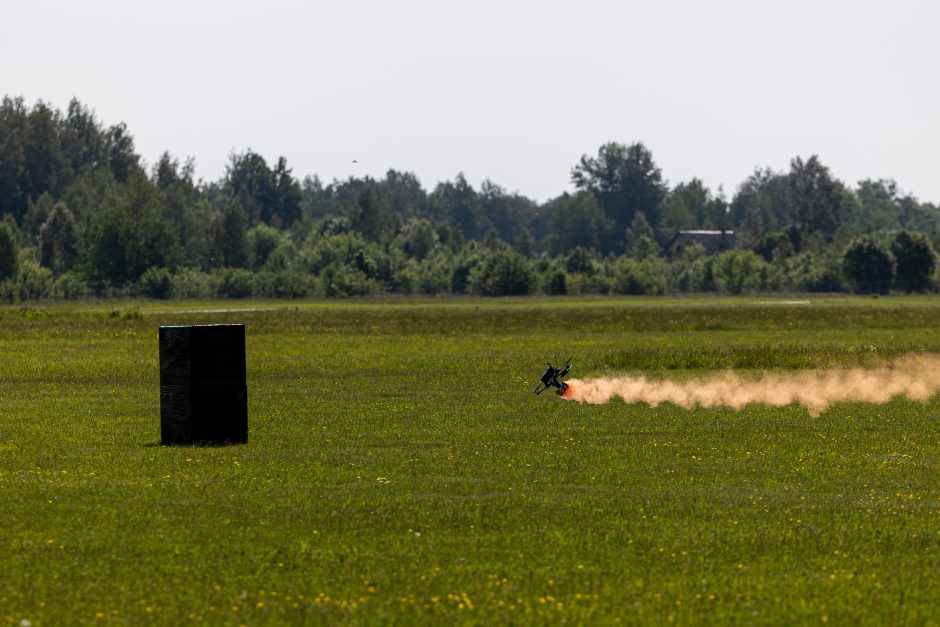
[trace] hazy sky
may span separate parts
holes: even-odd
[[[475,186],[485,178],[541,201],[570,189],[570,169],[584,153],[595,154],[601,143],[644,141],[671,185],[697,176],[714,189],[721,183],[729,196],[757,165],[785,171],[792,156],[818,154],[835,175],[853,186],[860,178],[890,178],[922,200],[940,203],[940,3],[929,0],[773,0],[557,1],[547,0],[249,1],[149,0],[0,0],[0,94],[44,100],[64,110],[73,95],[92,108],[106,125],[126,122],[144,159],[152,164],[164,149],[178,157],[194,156],[199,176],[213,181],[223,174],[229,153],[251,148],[272,162],[284,154],[297,177],[317,173],[324,181],[356,175],[383,176],[388,168],[414,172],[428,189],[462,171]]]

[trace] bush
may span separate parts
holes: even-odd
[[[67,272],[62,274],[54,280],[52,288],[52,294],[53,298],[68,300],[75,300],[87,298],[92,294],[90,287],[81,275],[75,272]]]
[[[172,293],[174,298],[210,298],[214,296],[213,283],[210,275],[195,269],[182,269],[176,273],[173,277]]]
[[[568,293],[567,288],[567,274],[563,271],[559,270],[553,273],[552,273],[549,279],[547,293],[554,295],[559,295]]]
[[[173,283],[172,273],[167,269],[163,267],[151,267],[142,274],[138,282],[139,289],[141,294],[147,297],[158,299],[169,299],[172,293]]]
[[[6,279],[12,279],[16,276],[18,267],[18,249],[14,235],[12,231],[7,224],[0,222],[0,283]]]
[[[831,293],[844,291],[845,287],[841,267],[841,259],[831,256],[820,256],[805,252],[789,258],[786,263],[786,270],[789,281],[796,291]]]
[[[261,272],[254,275],[254,284],[253,295],[257,297],[272,298],[287,298],[294,299],[303,298],[315,292],[315,279],[310,275],[295,271],[285,270],[276,272]]]
[[[535,275],[526,259],[514,251],[510,250],[501,250],[492,253],[474,268],[469,277],[469,286],[471,291],[478,294],[490,296],[530,294],[535,284]]]
[[[746,250],[732,250],[721,253],[712,260],[712,272],[716,288],[723,292],[735,295],[758,289],[762,286],[761,279],[766,267],[766,262],[754,252]]]
[[[52,293],[53,280],[52,271],[31,260],[20,260],[18,272],[15,277],[4,282],[4,292],[1,296],[3,300],[10,302],[21,302],[35,300],[39,300],[50,297]]]
[[[371,279],[362,271],[356,268],[345,265],[332,264],[326,267],[321,273],[319,278],[322,283],[324,294],[328,297],[343,297],[358,296],[381,293],[383,289],[382,285]]]
[[[612,289],[615,293],[637,295],[663,294],[666,290],[667,283],[664,269],[661,264],[652,259],[646,259],[639,261],[633,258],[621,257],[616,262],[614,266],[614,276]]]
[[[887,293],[892,284],[895,270],[895,259],[884,245],[873,237],[866,235],[853,240],[843,254],[842,265],[844,276],[853,283],[856,292],[865,293]]]
[[[211,277],[214,295],[223,298],[246,298],[252,295],[253,281],[253,276],[251,272],[245,269],[235,268],[222,268],[213,271]]]
[[[765,234],[754,248],[754,252],[758,254],[768,262],[772,262],[776,259],[785,259],[793,254],[793,245],[790,239],[785,233],[779,232],[772,232]]]
[[[895,234],[890,246],[891,252],[896,260],[895,277],[894,281],[897,288],[909,292],[927,290],[936,264],[936,255],[930,243],[922,233],[902,231]]]

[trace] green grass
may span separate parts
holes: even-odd
[[[47,625],[132,622],[236,624],[333,623],[593,623],[851,623],[936,624],[940,599],[940,403],[839,404],[815,419],[798,407],[684,411],[672,406],[580,405],[530,393],[547,357],[574,357],[574,377],[638,371],[656,377],[687,377],[718,369],[794,369],[863,364],[913,351],[940,353],[940,299],[837,299],[804,305],[768,304],[766,299],[446,299],[336,302],[116,303],[0,309],[0,623]],[[247,327],[250,439],[246,446],[159,447],[158,325],[241,321]],[[255,311],[193,313],[222,307]]]

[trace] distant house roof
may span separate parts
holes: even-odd
[[[735,233],[730,230],[679,230],[676,234],[664,248],[662,252],[663,256],[673,256],[681,254],[687,247],[697,243],[703,246],[707,254],[712,255],[737,247],[737,241]]]

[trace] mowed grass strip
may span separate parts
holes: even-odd
[[[730,366],[752,372],[871,364],[908,352],[940,352],[940,300],[842,299],[799,307],[748,300],[461,300],[395,302],[182,304],[175,315],[164,302],[0,310],[0,622],[44,624],[199,621],[218,624],[516,622],[858,622],[930,623],[940,603],[938,548],[940,544],[940,404],[896,400],[885,405],[841,404],[813,419],[798,407],[695,410],[614,403],[588,407],[530,393],[546,358],[574,356],[576,376],[629,372],[658,377],[691,377]],[[241,322],[247,326],[250,434],[247,446],[159,447],[158,324]],[[194,313],[229,308],[258,311]]]

